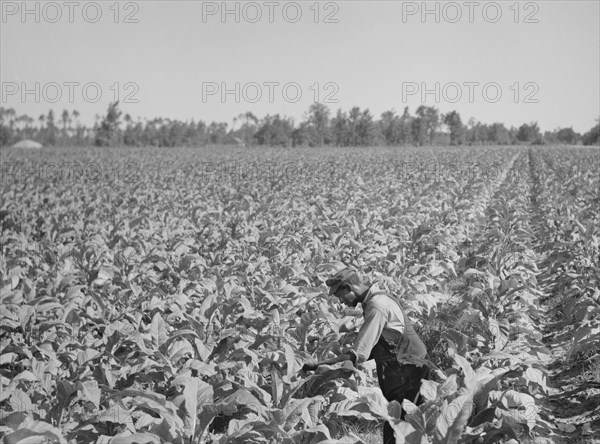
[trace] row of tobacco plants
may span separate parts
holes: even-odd
[[[535,193],[535,201],[538,217],[537,221],[542,250],[546,251],[545,265],[552,290],[551,296],[559,301],[561,311],[572,328],[573,341],[566,354],[567,359],[585,358],[586,362],[593,358],[599,358],[600,346],[600,228],[600,198],[599,155],[598,150],[587,150],[581,153],[572,149],[553,151],[552,156],[547,156],[543,150],[531,150],[530,157]]]
[[[530,196],[538,196],[535,206],[548,215],[561,211],[555,235],[565,239],[554,260],[563,263],[565,283],[577,265],[584,302],[573,291],[568,307],[579,322],[581,340],[572,351],[573,355],[599,339],[590,322],[597,299],[589,272],[597,265],[597,230],[582,220],[572,231],[567,211],[589,218],[594,205],[593,151],[572,151],[566,159],[557,151],[486,147],[420,149],[240,150],[45,150],[40,153],[7,152],[3,163],[2,199],[0,353],[0,433],[7,444],[45,439],[51,442],[148,443],[248,442],[253,443],[314,443],[336,439],[361,443],[361,438],[347,432],[350,424],[391,422],[399,443],[494,442],[531,436],[550,426],[539,415],[539,399],[547,392],[545,371],[537,363],[544,352],[537,327],[540,306]],[[424,402],[387,403],[377,388],[372,365],[356,368],[348,363],[321,367],[311,376],[299,373],[304,359],[330,357],[352,342],[361,321],[360,310],[342,309],[323,284],[338,260],[359,268],[369,280],[378,282],[401,300],[429,346],[433,376],[420,387]],[[555,166],[568,164],[582,169],[572,184],[579,194],[563,205],[555,197],[563,194]],[[596,242],[596,251],[585,242],[569,250],[575,232]],[[406,421],[400,420],[400,409],[407,410]]]

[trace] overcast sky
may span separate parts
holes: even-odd
[[[301,119],[313,100],[324,102],[332,109],[369,108],[377,118],[389,108],[401,113],[406,105],[412,114],[420,104],[436,106],[442,113],[457,109],[465,123],[472,117],[487,123],[499,121],[511,126],[536,120],[544,131],[571,126],[580,133],[590,129],[600,114],[600,1],[483,2],[405,2],[401,1],[267,2],[210,2],[193,1],[61,2],[25,2],[2,1],[1,46],[2,106],[36,117],[52,108],[59,116],[63,109],[79,110],[82,123],[93,123],[94,115],[105,113],[108,103],[118,96],[124,113],[143,118],[163,117],[227,122],[249,110],[259,117],[278,113]]]

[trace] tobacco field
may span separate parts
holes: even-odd
[[[599,442],[600,430],[600,150],[586,147],[489,147],[273,149],[231,148],[2,150],[0,366],[0,436],[3,443],[374,443],[384,420],[393,426],[398,444]],[[379,391],[373,362],[355,368],[348,361],[305,374],[300,370],[307,357],[328,359],[351,343],[362,320],[360,309],[342,308],[323,283],[341,260],[398,297],[427,345],[434,372],[421,386],[422,404],[387,402]]]

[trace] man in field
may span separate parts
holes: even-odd
[[[337,357],[322,362],[314,361],[305,362],[303,371],[315,370],[319,365],[325,364],[329,365],[351,359],[354,365],[375,358],[379,385],[387,401],[397,400],[400,404],[405,399],[420,404],[420,400],[416,399],[420,389],[421,380],[427,376],[428,370],[424,363],[428,351],[400,306],[390,295],[378,288],[377,284],[368,286],[363,283],[356,272],[349,268],[343,268],[326,281],[330,294],[336,295],[343,304],[354,308],[360,303],[363,309],[364,322],[361,327],[353,347],[345,351]],[[395,443],[394,431],[386,421],[383,432],[384,444]]]

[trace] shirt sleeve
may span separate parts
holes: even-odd
[[[353,348],[357,356],[357,362],[361,363],[368,359],[373,348],[379,339],[386,323],[386,319],[383,312],[376,308],[371,308],[365,315],[365,320],[359,331]]]

